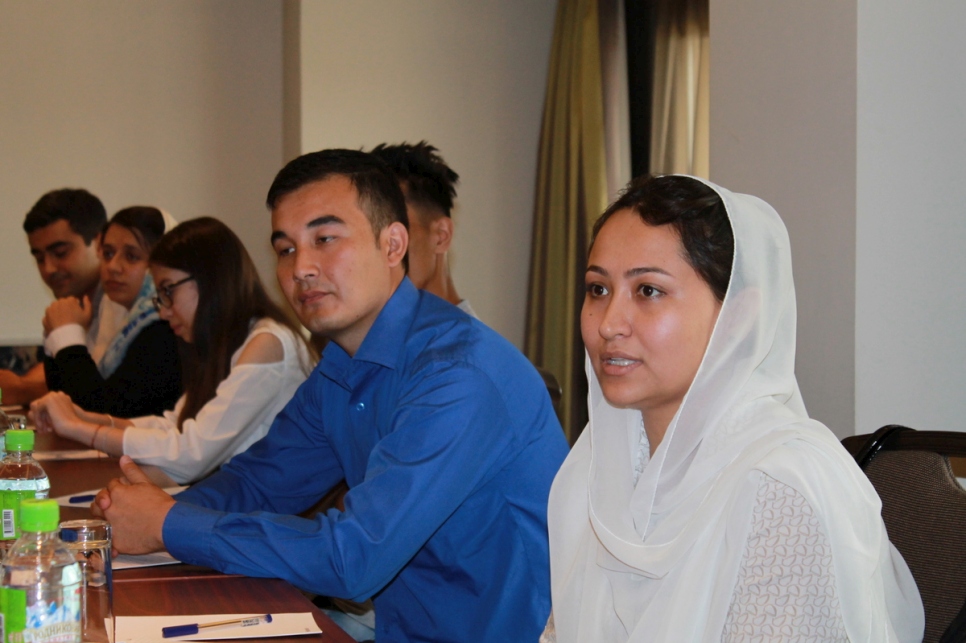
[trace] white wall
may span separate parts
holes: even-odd
[[[524,330],[537,150],[556,0],[478,0],[473,2],[377,0],[302,0],[300,20],[301,136],[303,153],[328,147],[369,148],[379,143],[427,140],[438,147],[449,165],[460,174],[453,255],[455,280],[460,295],[470,300],[483,321],[521,347]]]
[[[22,226],[23,216],[42,193],[59,187],[84,187],[101,197],[110,214],[126,205],[147,204],[164,207],[181,220],[207,214],[223,219],[239,234],[254,257],[264,278],[274,284],[274,260],[268,243],[269,223],[263,205],[265,193],[282,160],[282,11],[278,0],[84,0],[47,0],[41,4],[24,0],[0,0],[0,194],[2,198],[0,250],[0,344],[40,341],[40,320],[50,297],[29,254]]]
[[[808,2],[775,2],[771,0],[711,0],[710,179],[730,189],[757,195],[772,204],[784,220],[791,239],[798,308],[797,376],[808,411],[841,436],[854,434],[855,314],[855,180],[856,12],[854,4],[840,0],[812,0]]]
[[[807,3],[776,3],[769,0],[711,0],[711,169],[713,180],[769,199],[786,221],[792,240],[799,305],[798,375],[810,413],[841,435],[870,432],[887,423],[904,423],[920,429],[966,430],[966,339],[962,331],[966,317],[966,193],[961,186],[966,145],[966,83],[961,68],[966,46],[959,32],[966,21],[966,4],[952,0],[913,4],[895,0],[817,0]]]
[[[858,147],[856,353],[856,414],[858,427],[864,432],[888,423],[904,423],[919,429],[966,430],[966,280],[966,192],[963,173],[966,168],[966,81],[962,68],[966,53],[962,30],[966,22],[966,3],[955,0],[909,3],[898,0],[858,1]]]

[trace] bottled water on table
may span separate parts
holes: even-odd
[[[53,500],[25,500],[21,505],[22,534],[4,558],[0,580],[0,605],[2,609],[2,643],[81,643],[81,572],[73,554],[58,537],[59,505]]]
[[[34,432],[30,430],[8,430],[6,436],[6,455],[0,462],[0,545],[6,551],[20,534],[19,519],[19,509],[22,499],[47,499],[50,487],[48,477],[42,468],[32,457],[34,442]]]

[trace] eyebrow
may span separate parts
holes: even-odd
[[[59,241],[51,244],[41,249],[37,248],[31,248],[31,254],[35,256],[43,254],[49,252],[53,252],[62,248],[70,246],[70,243],[65,241]]]
[[[662,269],[657,267],[649,267],[639,267],[630,269],[624,272],[624,277],[629,278],[651,273],[656,273],[665,275],[669,277],[673,275]],[[601,267],[596,265],[589,265],[587,268],[587,272],[593,272],[605,276],[609,276],[608,271]]]
[[[335,215],[325,215],[311,220],[305,227],[311,229],[326,225],[335,224],[342,224],[346,223],[343,219]],[[285,232],[276,230],[272,232],[270,239],[272,243],[279,239],[287,238],[288,236]]]

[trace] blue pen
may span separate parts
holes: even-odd
[[[85,495],[81,495],[70,497],[68,501],[70,504],[74,504],[89,503],[95,501],[96,495],[94,494],[89,494]]]
[[[188,636],[198,634],[201,629],[232,625],[240,627],[247,627],[257,625],[263,623],[272,623],[272,617],[269,613],[264,615],[227,620],[201,624],[197,623],[166,627],[162,628],[162,638],[170,638]]]

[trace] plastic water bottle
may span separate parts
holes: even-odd
[[[6,434],[6,455],[0,462],[0,544],[4,550],[9,549],[16,538],[20,536],[19,517],[19,510],[22,499],[47,499],[50,487],[48,477],[42,468],[33,458],[34,434],[33,430],[8,430]]]
[[[25,500],[21,507],[21,523],[23,532],[3,560],[0,581],[0,605],[3,615],[3,632],[2,643],[81,643],[81,572],[73,554],[58,537],[59,506],[55,500]]]

